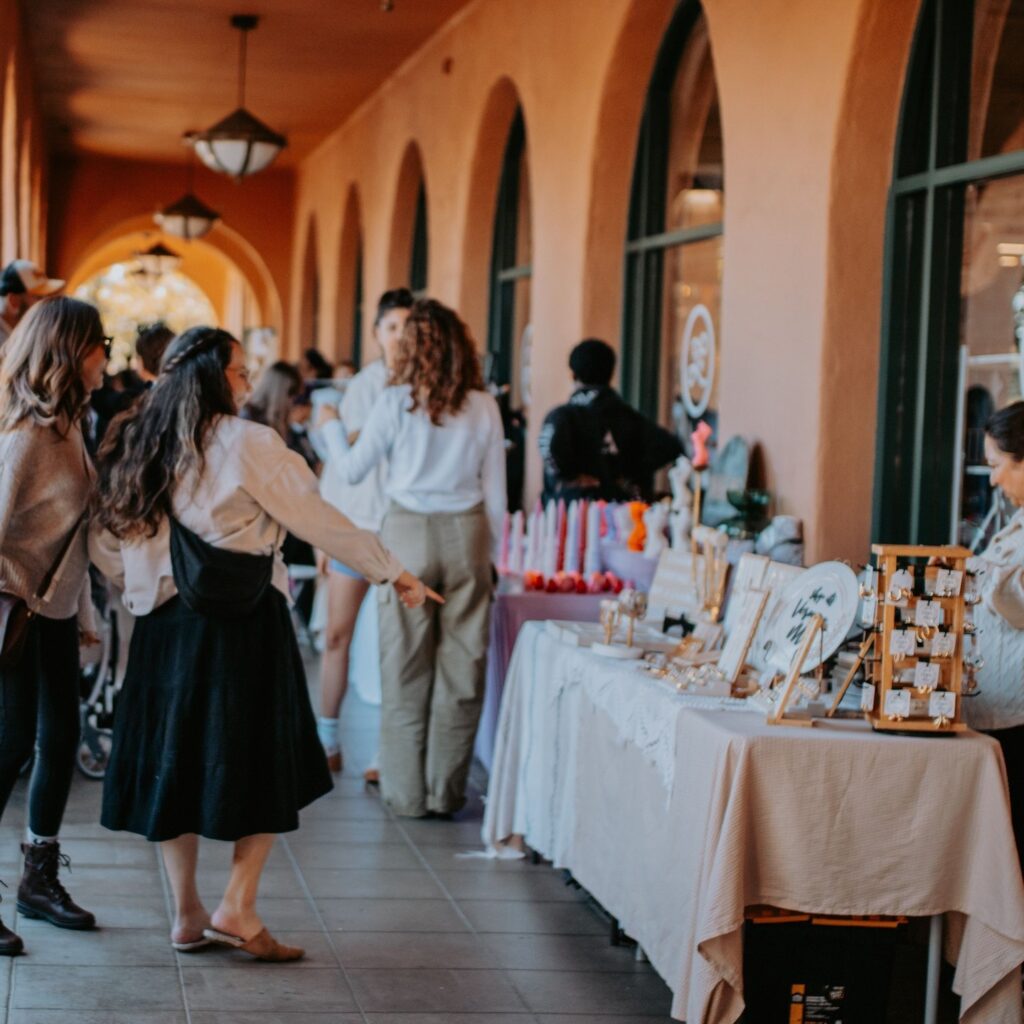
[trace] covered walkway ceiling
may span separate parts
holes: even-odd
[[[470,0],[393,0],[393,11],[382,12],[379,0],[147,0],[22,0],[38,93],[52,148],[161,160],[182,158],[181,136],[186,130],[205,128],[235,108],[238,35],[227,23],[233,13],[260,13],[262,22],[249,41],[247,107],[290,140],[282,160],[295,163],[349,116],[395,69]]]

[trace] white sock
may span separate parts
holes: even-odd
[[[337,717],[333,718],[321,717],[317,717],[317,730],[320,741],[325,750],[329,752],[333,752],[339,749],[338,732],[339,720]]]
[[[33,833],[30,829],[26,828],[26,840],[28,844],[47,844],[57,842],[57,836],[43,836]]]

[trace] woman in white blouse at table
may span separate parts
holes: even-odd
[[[415,303],[399,342],[388,387],[377,402],[354,447],[348,450],[344,429],[337,420],[324,426],[324,438],[331,450],[332,471],[355,484],[385,458],[390,461],[386,490],[390,503],[380,536],[408,568],[445,597],[445,605],[404,609],[385,591],[379,596],[382,697],[380,764],[382,797],[400,816],[448,816],[464,806],[466,781],[482,704],[495,557],[506,507],[506,477],[503,427],[496,402],[484,389],[478,354],[467,328],[454,311],[431,299]]]
[[[105,780],[102,822],[108,829],[132,831],[160,843],[175,902],[172,945],[189,952],[213,940],[236,946],[260,960],[279,961],[300,958],[303,949],[278,944],[264,927],[255,907],[259,878],[276,834],[298,828],[298,810],[331,789],[331,779],[319,748],[302,665],[286,603],[289,579],[279,549],[287,529],[350,565],[412,607],[424,601],[425,589],[371,533],[358,529],[319,496],[317,478],[273,429],[238,417],[249,390],[243,347],[226,331],[200,326],[187,331],[168,346],[159,378],[141,402],[111,425],[100,452],[100,500],[90,548],[95,563],[123,591],[126,607],[137,616]],[[199,898],[195,877],[199,835],[235,843],[228,886],[211,919]]]
[[[1024,401],[1015,402],[994,414],[985,426],[985,452],[993,487],[999,487],[1017,510],[1005,528],[995,535],[981,555],[970,560],[969,569],[976,573],[982,600],[973,610],[979,650],[985,660],[978,672],[978,694],[964,701],[969,725],[987,732],[1000,742],[1006,763],[1013,823],[1019,854],[1024,854]]]

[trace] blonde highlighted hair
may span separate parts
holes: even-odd
[[[64,436],[85,416],[90,396],[83,379],[82,367],[85,358],[92,349],[104,342],[102,323],[98,311],[87,303],[63,296],[44,299],[30,309],[0,348],[0,430],[12,430],[27,419],[44,426],[53,426]]]

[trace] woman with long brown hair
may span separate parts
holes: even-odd
[[[273,429],[237,416],[249,391],[243,347],[226,331],[201,326],[185,332],[168,346],[158,380],[137,406],[113,423],[100,454],[99,528],[90,537],[94,561],[124,592],[126,607],[137,616],[105,783],[102,822],[107,828],[135,832],[160,843],[177,910],[171,936],[175,948],[189,952],[211,940],[229,943],[264,961],[292,960],[304,955],[300,948],[281,945],[269,935],[254,907],[259,879],[276,834],[298,828],[298,811],[332,787],[318,742],[304,674],[286,603],[287,575],[279,550],[286,528],[352,566],[411,606],[422,604],[426,590],[370,532],[359,530],[319,496],[317,478]],[[223,899],[210,917],[198,896],[195,875],[199,836],[235,842],[232,869]]]
[[[25,872],[18,891],[17,907],[22,916],[41,918],[61,927],[84,930],[94,928],[95,918],[73,902],[57,877],[62,858],[58,835],[71,783],[75,752],[79,737],[79,642],[95,643],[88,586],[85,518],[94,481],[81,430],[91,392],[101,385],[109,346],[96,308],[67,297],[46,299],[29,310],[0,351],[0,592],[6,617],[4,651],[0,665],[0,813],[5,808],[20,770],[35,749],[36,756],[29,784]],[[22,952],[22,940],[0,922],[0,956]],[[31,612],[20,642],[12,647],[18,625]]]
[[[493,582],[492,573],[506,506],[506,478],[503,429],[497,404],[484,388],[477,350],[466,326],[455,312],[435,300],[419,300],[413,307],[398,345],[388,387],[379,398],[354,447],[331,467],[352,484],[363,478],[381,459],[390,460],[386,494],[391,502],[380,535],[405,563],[446,598],[443,607],[402,608],[385,593],[379,597],[382,694],[380,765],[382,796],[397,814],[412,816],[448,816],[464,806],[466,781],[482,703]],[[334,444],[344,444],[344,429],[337,420],[323,428],[335,432]]]

